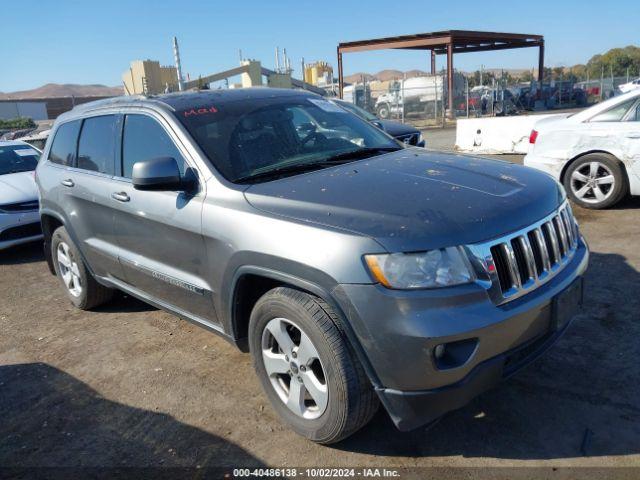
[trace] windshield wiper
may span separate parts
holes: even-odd
[[[371,157],[377,154],[392,152],[397,151],[402,149],[402,147],[367,147],[353,150],[336,154],[325,159],[326,162],[331,162],[351,160],[361,159]]]
[[[281,176],[288,173],[300,173],[317,169],[330,165],[334,165],[341,162],[333,162],[319,161],[317,162],[294,164],[284,166],[261,172],[256,173],[241,177],[235,180],[236,183],[242,183],[242,182],[275,177]]]
[[[340,153],[319,161],[305,163],[291,164],[265,171],[241,177],[235,180],[236,183],[241,183],[247,181],[278,177],[290,173],[299,173],[336,165],[359,159],[370,157],[376,154],[396,151],[402,149],[402,147],[367,147]]]

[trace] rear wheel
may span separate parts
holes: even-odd
[[[249,330],[249,340],[255,368],[266,394],[277,413],[295,432],[315,442],[326,444],[334,443],[348,436],[366,424],[378,409],[378,399],[359,362],[347,344],[338,328],[337,317],[330,307],[320,299],[296,290],[280,287],[268,292],[257,302],[251,315]]]
[[[586,155],[574,161],[569,167],[564,176],[564,186],[571,199],[580,206],[593,209],[601,209],[609,207],[615,204],[625,196],[627,191],[627,184],[623,168],[618,160],[608,155],[595,153]]]
[[[64,227],[60,227],[52,234],[51,245],[52,257],[56,274],[61,281],[70,300],[77,307],[83,310],[88,310],[104,303],[112,298],[113,291],[99,284],[92,276],[88,270],[77,248]]]

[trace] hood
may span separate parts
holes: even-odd
[[[23,172],[0,175],[0,205],[7,204],[31,201],[39,199],[33,171]]]
[[[251,186],[244,192],[247,199],[255,208],[277,215],[349,231],[371,237],[391,252],[407,252],[480,242],[523,228],[551,213],[563,200],[563,193],[554,179],[545,173],[506,162],[466,156],[405,149],[392,153],[339,166]]]
[[[394,137],[398,136],[411,134],[416,133],[420,133],[420,131],[414,127],[409,125],[404,124],[399,122],[387,120],[378,120],[382,125],[383,129],[389,134]]]

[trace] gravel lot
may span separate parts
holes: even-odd
[[[444,467],[443,472],[457,472],[454,467],[523,466],[640,466],[640,198],[608,211],[574,210],[592,250],[591,265],[587,275],[586,310],[551,351],[519,374],[445,418],[432,429],[400,434],[381,410],[370,425],[339,445],[324,448],[300,439],[280,423],[263,396],[248,357],[213,334],[123,295],[106,307],[90,313],[74,310],[44,263],[40,245],[28,245],[0,254],[0,466],[204,466],[311,466]]]

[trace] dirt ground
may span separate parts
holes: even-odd
[[[513,378],[446,417],[430,430],[421,429],[408,433],[398,433],[382,410],[366,428],[340,444],[324,448],[301,439],[281,424],[262,393],[247,356],[213,334],[123,295],[104,308],[88,313],[74,309],[44,263],[40,245],[23,246],[0,254],[0,466],[194,467],[307,466],[443,467],[442,473],[457,471],[456,467],[547,466],[640,466],[640,199],[636,198],[608,211],[574,210],[593,253],[586,283],[586,310],[552,350]]]

